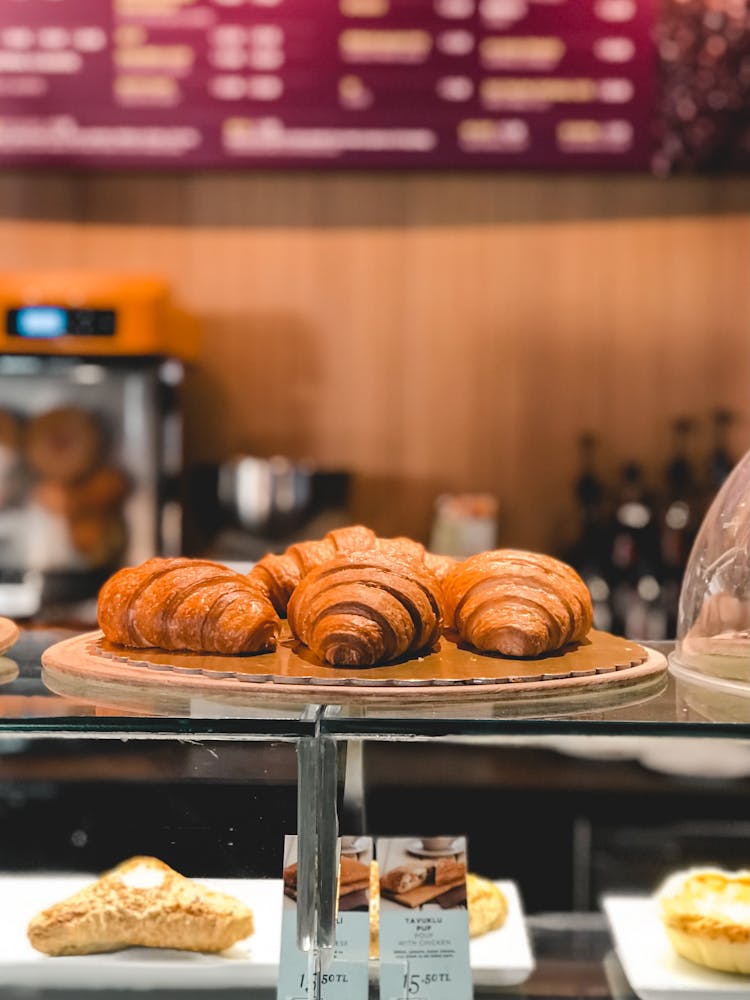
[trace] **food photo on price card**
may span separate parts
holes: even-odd
[[[346,854],[339,843],[339,865],[337,889],[337,909],[335,945],[320,968],[316,967],[312,953],[299,949],[297,937],[298,880],[299,872],[297,836],[285,836],[284,848],[282,925],[277,1000],[305,1000],[312,985],[324,1000],[366,1000],[368,993],[368,961],[370,942],[370,879],[373,850],[371,837],[356,837],[356,852]],[[355,838],[347,838],[349,852]]]
[[[432,836],[420,838],[377,838],[376,853],[380,878],[380,998],[386,1000],[406,996],[421,1000],[467,1000],[473,996],[469,952],[469,930],[466,887],[467,861],[466,837],[461,836]]]

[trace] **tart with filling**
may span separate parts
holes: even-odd
[[[721,971],[750,975],[750,870],[730,872],[717,869],[705,868],[676,873],[669,877],[657,894],[661,918],[672,946],[683,957],[694,963]]]

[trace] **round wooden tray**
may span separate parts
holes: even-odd
[[[553,655],[534,659],[514,659],[480,653],[463,647],[444,635],[437,650],[425,656],[386,666],[362,669],[341,669],[323,665],[285,631],[276,652],[234,657],[172,652],[154,649],[136,650],[112,645],[98,632],[86,633],[53,645],[42,656],[44,682],[56,694],[148,714],[197,714],[199,704],[203,711],[253,704],[356,703],[397,705],[424,704],[436,705],[470,701],[495,702],[527,697],[548,699],[606,691],[619,700],[630,692],[639,697],[666,678],[666,660],[662,655],[630,641],[593,630],[584,642]]]
[[[19,635],[19,627],[11,620],[4,617],[0,617],[0,656],[14,645]]]

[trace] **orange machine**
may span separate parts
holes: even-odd
[[[0,274],[0,614],[20,618],[33,616],[50,604],[86,601],[114,569],[142,561],[152,555],[178,553],[182,543],[182,418],[179,393],[185,363],[197,356],[198,336],[196,321],[173,303],[168,284],[157,276],[93,272],[52,271]]]
[[[56,270],[0,273],[0,309],[3,315],[0,330],[0,352],[17,354],[99,356],[165,356],[191,361],[197,352],[198,340],[197,326],[193,318],[174,305],[167,282],[155,276],[106,272]]]

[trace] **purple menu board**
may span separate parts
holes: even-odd
[[[653,0],[4,0],[0,5],[0,164],[51,164],[105,167],[342,166],[649,169],[654,150],[657,71]]]

